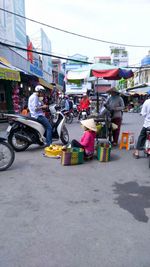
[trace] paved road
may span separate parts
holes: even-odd
[[[96,159],[82,165],[74,166],[62,166],[59,159],[51,159],[43,157],[43,149],[33,146],[25,152],[16,153],[16,158],[12,167],[8,170],[0,174],[0,267],[96,267],[150,267],[150,255],[149,251],[150,243],[150,171],[148,167],[147,159],[143,157],[137,160],[132,157],[132,151],[113,149],[111,155],[111,161],[107,163],[100,163]],[[134,131],[136,138],[142,125],[142,118],[137,114],[124,114],[122,130],[129,130]],[[74,122],[69,128],[71,138],[75,138],[82,135],[82,131],[78,123]]]

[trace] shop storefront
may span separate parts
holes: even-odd
[[[55,101],[56,103],[58,98],[59,92],[62,92],[63,86],[62,87],[64,76],[60,77],[58,76],[55,82],[55,87],[52,83],[52,78],[50,74],[45,72],[39,63],[37,65],[38,57],[36,62],[31,62],[21,57],[15,52],[13,50],[5,49],[8,51],[2,50],[0,57],[0,63],[2,66],[0,73],[0,112],[20,113],[23,107],[27,105],[29,96],[33,93],[34,89],[37,84],[40,84],[44,86],[46,90],[46,95],[50,102]],[[61,77],[61,82],[60,80]]]
[[[13,110],[12,95],[13,89],[21,80],[20,76],[20,72],[12,69],[3,65],[4,64],[0,64],[0,111],[1,113],[6,112],[12,112]]]

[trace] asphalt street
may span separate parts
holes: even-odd
[[[141,159],[134,159],[132,155],[133,150],[129,150],[114,148],[112,149],[110,162],[105,163],[99,162],[96,158],[81,165],[71,166],[62,166],[60,160],[48,158],[43,156],[44,149],[37,146],[33,146],[24,152],[16,153],[15,161],[9,170],[0,173],[0,267],[150,267],[150,261],[150,170],[148,166],[148,160],[141,151]],[[139,114],[133,113],[124,113],[121,131],[128,130],[134,132],[136,140],[142,126],[143,120]],[[70,135],[70,139],[74,138],[79,139],[82,134],[82,129],[76,120],[71,125],[67,125]],[[5,130],[8,124],[0,124],[1,136],[5,135]]]

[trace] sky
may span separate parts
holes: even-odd
[[[143,57],[147,55],[150,48],[150,34],[149,29],[150,21],[150,0],[41,0],[25,0],[25,13],[26,17],[49,25],[78,34],[106,41],[122,44],[141,46],[148,46],[144,48],[132,47],[121,45],[117,46],[124,46],[128,52],[129,56],[129,65],[134,66],[138,65]],[[94,56],[110,56],[110,46],[114,46],[116,45],[86,39],[59,31],[28,21],[27,22],[27,32],[38,49],[40,42],[39,31],[41,26],[51,41],[52,49],[52,53],[58,55],[67,57],[76,54],[80,54],[86,56],[91,60]]]

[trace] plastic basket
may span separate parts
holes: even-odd
[[[65,166],[66,165],[75,165],[84,163],[84,150],[81,148],[77,148],[73,147],[75,148],[67,148],[66,150],[62,150],[61,160],[61,164]]]
[[[50,146],[45,148],[44,151],[45,151],[45,155],[49,157],[61,156],[62,152],[62,146],[61,145],[57,145],[53,144],[54,145],[50,145]]]
[[[97,147],[97,159],[101,162],[106,162],[110,161],[111,151],[111,144],[107,143],[100,143],[102,144],[98,144]]]

